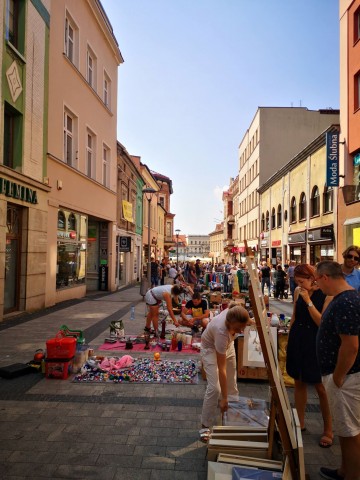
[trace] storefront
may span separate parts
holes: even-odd
[[[302,232],[299,232],[288,235],[288,243],[290,251],[290,260],[294,260],[297,263],[306,263],[306,231]]]
[[[334,229],[332,224],[328,226],[319,228],[308,231],[308,242],[310,246],[310,263],[315,266],[319,261],[326,260],[334,260]]]
[[[271,264],[273,265],[282,264],[283,261],[282,256],[282,251],[281,240],[275,240],[271,242]]]
[[[45,185],[36,181],[30,180],[14,171],[11,176],[4,174],[0,179],[0,222],[4,247],[1,265],[4,273],[0,278],[0,296],[3,300],[0,310],[0,320],[7,314],[19,311],[31,311],[45,307],[45,299],[47,247],[46,241],[48,227],[47,220],[47,194],[50,189]]]
[[[260,235],[260,251],[261,261],[266,261],[267,263],[270,259],[269,240],[269,232],[262,232]]]

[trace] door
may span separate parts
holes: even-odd
[[[6,242],[5,261],[5,276],[4,299],[4,312],[5,314],[19,309],[19,289],[20,267],[20,256],[21,234],[21,209],[14,205],[9,204],[7,208]]]

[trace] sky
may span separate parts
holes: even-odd
[[[338,0],[101,0],[112,26],[124,60],[118,71],[118,139],[132,155],[139,155],[148,168],[172,179],[171,213],[175,214],[174,229],[180,229],[181,234],[209,234],[223,218],[222,192],[227,189],[231,177],[236,177],[239,172],[238,147],[259,106],[306,107],[311,110],[323,108],[339,109],[339,27]]]

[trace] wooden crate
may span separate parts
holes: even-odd
[[[237,375],[238,379],[268,380],[268,375],[266,367],[249,367],[243,365],[243,355],[244,337],[238,337],[236,341],[237,341]]]

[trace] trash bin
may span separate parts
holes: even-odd
[[[140,295],[142,295],[144,297],[148,289],[148,280],[146,276],[143,276],[141,280],[140,289]]]

